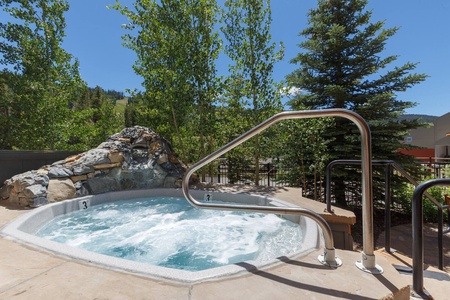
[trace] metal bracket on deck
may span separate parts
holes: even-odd
[[[342,260],[335,256],[335,249],[329,249],[325,248],[324,252],[325,253],[318,256],[318,259],[320,263],[327,266],[331,268],[336,268],[341,266],[342,264]]]

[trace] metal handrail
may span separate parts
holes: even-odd
[[[328,110],[290,111],[283,112],[275,115],[251,129],[224,146],[199,161],[186,170],[182,184],[183,193],[186,198],[193,206],[202,208],[232,210],[246,210],[270,213],[286,213],[307,215],[315,220],[322,228],[325,240],[325,250],[324,257],[326,262],[331,263],[335,262],[334,251],[334,244],[331,229],[326,221],[319,215],[308,210],[296,208],[288,208],[257,206],[238,206],[219,204],[203,203],[196,200],[189,194],[189,179],[194,172],[239,145],[276,123],[283,120],[290,119],[298,119],[324,117],[344,117],[356,124],[361,134],[361,147],[362,167],[363,171],[362,178],[363,216],[363,244],[362,261],[358,262],[365,271],[374,269],[381,270],[375,263],[373,235],[372,181],[371,158],[371,143],[370,130],[368,124],[361,116],[354,112],[343,109],[330,109]]]
[[[412,225],[413,251],[412,255],[413,265],[413,291],[424,298],[428,297],[424,289],[423,280],[424,249],[423,240],[423,193],[429,188],[435,186],[450,186],[450,179],[435,179],[424,182],[417,186],[414,191],[412,201]]]
[[[325,198],[326,204],[326,208],[329,213],[333,213],[333,210],[331,208],[331,171],[334,166],[339,165],[361,165],[361,160],[341,159],[337,160],[335,160],[329,163],[326,168],[326,193]],[[392,161],[378,160],[372,160],[372,166],[375,165],[383,165],[388,164]]]
[[[390,192],[390,183],[391,163],[394,161],[388,160],[373,160],[371,165],[382,165],[386,166],[385,177],[385,191],[386,189],[385,198],[385,250],[390,254],[390,226],[391,222],[390,211],[391,196],[389,190]],[[336,165],[361,165],[361,160],[354,160],[343,159],[339,160],[335,160],[329,163],[326,168],[326,195],[325,199],[326,203],[326,208],[329,213],[333,213],[333,210],[331,208],[331,172],[332,168]]]
[[[391,252],[390,245],[390,226],[391,222],[390,215],[390,205],[391,201],[390,192],[390,175],[391,171],[389,167],[393,167],[399,172],[412,184],[416,187],[420,184],[416,180],[411,177],[403,167],[396,162],[392,160],[373,160],[371,165],[379,165],[386,166],[385,181],[385,247],[385,251],[389,253]],[[331,172],[332,168],[336,165],[361,165],[361,160],[348,160],[343,159],[339,160],[335,160],[329,163],[326,168],[326,205],[328,213],[333,213],[331,206]],[[441,213],[443,208],[439,201],[438,201],[432,196],[427,192],[425,190],[424,195],[437,206]],[[439,265],[442,266],[442,248],[440,248],[440,256]],[[438,230],[442,231],[442,226],[439,226]]]
[[[326,200],[327,210],[330,214],[333,212],[331,208],[331,169],[336,165],[360,165],[362,160],[347,160],[343,159],[341,160],[335,160],[329,163],[326,169]],[[392,160],[373,160],[371,165],[389,165],[395,168],[399,172],[412,184],[416,187],[420,184],[406,172],[407,171],[396,162]],[[424,195],[437,206],[442,205],[435,198],[425,191]]]

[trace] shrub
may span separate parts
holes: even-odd
[[[412,198],[415,187],[411,184],[405,184],[404,188],[396,193],[400,201],[403,211],[409,214],[413,213],[412,212]],[[423,218],[424,222],[434,223],[438,223],[438,208],[428,197],[424,195],[423,198]],[[442,204],[445,204],[444,194],[450,194],[450,187],[435,186],[428,189],[427,188],[427,192],[438,201]],[[448,211],[446,209],[444,212],[444,221],[447,220]]]

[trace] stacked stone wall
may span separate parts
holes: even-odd
[[[6,181],[0,191],[0,198],[22,206],[34,207],[53,202],[93,194],[124,190],[165,187],[170,188],[179,187],[186,167],[179,159],[168,142],[150,128],[137,126],[126,128],[119,133],[113,135],[96,148],[40,168],[35,170],[16,175]]]

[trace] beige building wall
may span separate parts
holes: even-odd
[[[409,135],[405,138],[405,143],[417,146],[431,149],[435,149],[435,157],[444,157],[448,156],[450,147],[450,113],[448,113],[438,118],[437,118],[431,126],[427,128],[421,128],[415,129],[410,131]]]
[[[436,142],[437,141],[447,136],[445,135],[449,133],[450,133],[450,113],[448,113],[444,115],[435,120],[434,125],[435,123],[435,129],[434,134],[435,134],[434,138]]]
[[[420,128],[411,130],[409,134],[406,138],[405,143],[420,147],[429,148],[434,148],[435,136],[434,132],[435,130],[434,126],[430,126],[432,127],[424,128]]]

